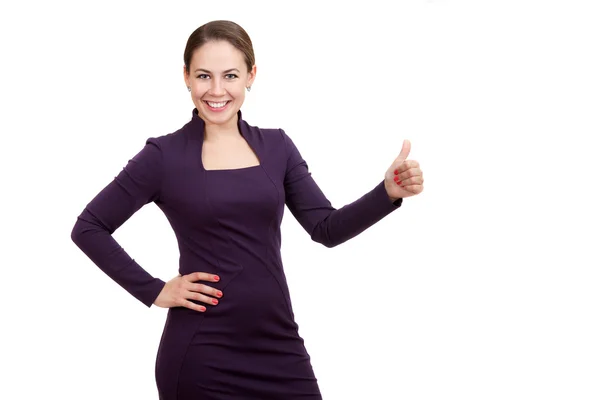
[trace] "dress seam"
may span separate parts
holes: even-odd
[[[292,308],[290,302],[287,297],[285,292],[282,287],[282,285],[278,278],[271,269],[267,265],[267,268],[277,283],[282,296],[287,306],[288,310],[288,314],[292,321],[294,320]],[[263,167],[263,171],[275,189],[277,193],[277,211],[281,206],[280,191],[275,182]],[[273,228],[273,223],[279,215],[276,213],[270,222],[267,231],[267,238],[269,238]],[[265,244],[266,255],[269,253],[269,245]],[[283,265],[278,265],[283,270]],[[286,207],[284,202],[283,207]]]

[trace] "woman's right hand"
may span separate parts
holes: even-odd
[[[159,307],[167,308],[176,307],[183,307],[202,312],[206,311],[206,307],[195,303],[189,300],[194,300],[211,305],[215,305],[219,303],[215,297],[219,298],[223,295],[221,291],[204,284],[193,283],[197,281],[205,281],[216,282],[220,279],[217,275],[201,272],[195,272],[184,276],[179,275],[166,283],[153,304]]]

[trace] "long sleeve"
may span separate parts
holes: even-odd
[[[284,131],[280,130],[284,140],[287,153],[287,164],[284,182],[286,204],[293,215],[314,241],[322,244],[327,247],[334,247],[356,236],[401,206],[402,198],[392,202],[387,195],[383,180],[376,185],[373,189],[358,199],[338,209],[334,208],[313,179],[306,163],[291,139]]]
[[[160,145],[155,138],[149,138],[140,152],[135,155],[109,184],[93,198],[78,217],[71,233],[72,240],[101,270],[141,302],[150,308],[166,282],[153,277],[134,260],[127,253],[111,235],[138,210],[146,204],[159,198],[163,172],[163,163]]]

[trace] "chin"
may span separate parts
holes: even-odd
[[[221,125],[229,123],[232,119],[237,117],[237,108],[233,107],[232,108],[233,104],[229,104],[226,110],[216,112],[212,111],[205,106],[205,104],[200,104],[200,107],[197,106],[199,111],[199,115],[207,122],[214,125]]]

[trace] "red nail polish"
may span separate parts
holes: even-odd
[[[220,278],[217,276],[215,276],[214,279],[215,281],[219,281]]]
[[[402,182],[403,181],[398,181],[397,183],[399,186]]]
[[[398,170],[394,170],[394,174],[397,175],[398,175]]]
[[[200,308],[201,311],[205,311],[206,309],[206,307],[202,306]]]
[[[398,176],[394,176],[394,181],[396,181],[397,182],[399,178]]]
[[[218,297],[222,297],[223,296],[222,292],[217,292],[216,296]]]
[[[218,305],[218,300],[216,299],[212,299],[212,303],[216,305],[217,303]]]

